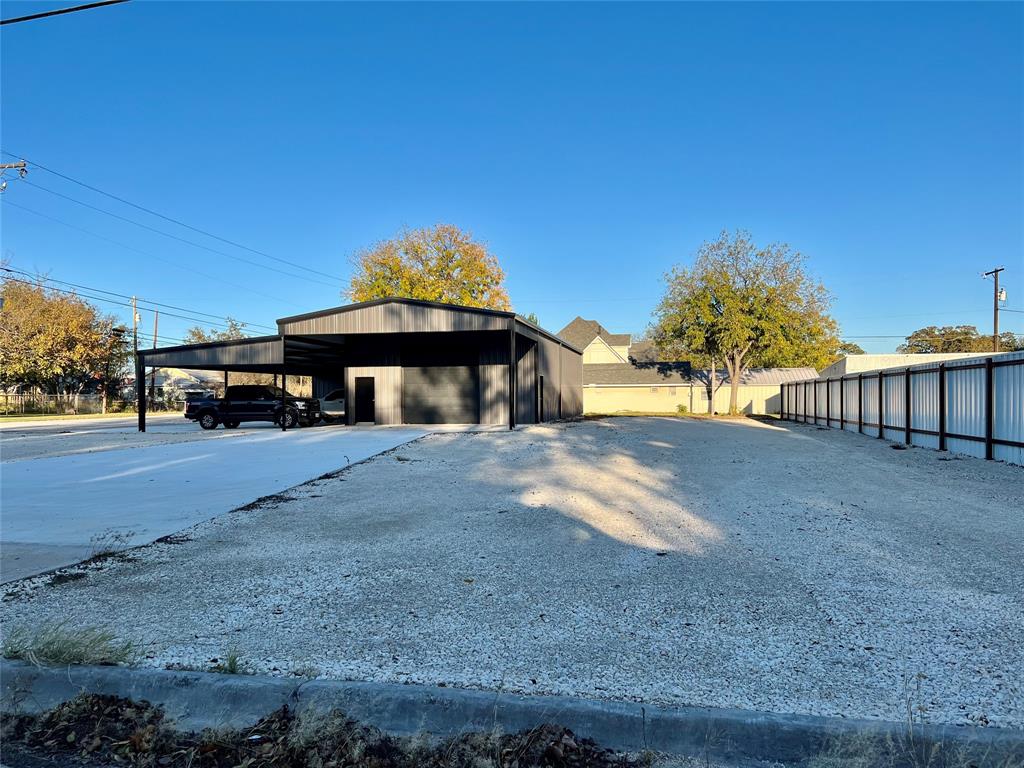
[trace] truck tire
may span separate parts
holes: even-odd
[[[286,409],[283,414],[284,422],[284,427],[287,429],[295,428],[299,423],[298,414],[292,409]]]
[[[210,411],[207,411],[200,414],[198,418],[199,425],[205,430],[215,430],[219,423],[216,414]]]

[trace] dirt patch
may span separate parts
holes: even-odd
[[[154,768],[173,766],[204,768],[299,766],[311,768],[406,768],[435,766],[449,768],[527,768],[532,766],[556,768],[605,768],[647,765],[650,757],[629,756],[603,749],[589,739],[578,738],[565,727],[549,724],[516,734],[468,733],[435,744],[422,737],[393,737],[348,718],[340,711],[298,716],[286,706],[246,730],[181,734],[166,726],[163,711],[148,704],[111,696],[82,695],[42,715],[6,718],[2,733],[6,748],[15,747],[36,758],[72,758],[84,766],[101,766],[115,764]]]

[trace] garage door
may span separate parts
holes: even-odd
[[[448,423],[479,423],[479,372],[477,366],[430,366],[426,367],[404,367],[403,372],[403,422],[411,424]]]

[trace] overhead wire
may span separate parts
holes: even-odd
[[[153,300],[136,297],[137,303],[143,303],[155,306],[192,313],[194,315],[203,315],[214,320],[225,321],[232,320],[246,327],[253,327],[276,331],[276,329],[266,325],[250,323],[226,316],[207,313],[202,311]],[[6,266],[1,269],[5,271],[12,271],[30,277],[34,277],[49,282],[54,282],[72,287],[105,294],[131,300],[132,296],[111,291],[50,277],[39,273],[35,273]],[[229,322],[220,322],[215,324],[230,327]],[[209,319],[200,322],[210,323]],[[192,319],[200,321],[197,317]]]
[[[330,283],[305,275],[296,274],[207,246],[106,210],[35,183],[26,179],[20,179],[20,183],[27,185],[102,214],[199,249],[209,252],[285,276],[331,287],[336,287],[336,283]]]
[[[334,280],[339,281],[343,280],[340,276],[320,271],[251,247],[200,228],[108,192],[27,158],[5,150],[0,151],[9,156],[21,158],[31,163],[33,168],[37,168],[96,193],[166,221],[256,255]]]
[[[43,285],[46,289],[70,296],[97,301],[128,308],[133,308],[131,302],[122,301],[103,296],[98,296],[80,291],[65,289],[50,285]],[[160,315],[164,317],[171,317],[186,320],[190,322],[205,323],[209,325],[209,321],[200,320],[196,318],[160,310]],[[31,286],[39,286],[39,282],[5,275],[2,279]],[[148,307],[141,307],[145,311],[158,311]],[[172,338],[162,336],[160,338]],[[179,339],[175,340],[186,343]]]
[[[14,202],[7,197],[2,197],[3,206],[10,206],[114,245],[194,274],[213,280],[218,284],[246,291],[265,298],[275,300],[293,307],[301,308],[301,306],[277,296],[226,280],[221,276],[213,275],[196,268],[192,265],[159,256],[86,229]]]

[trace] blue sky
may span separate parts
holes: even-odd
[[[273,267],[283,265],[158,219],[37,169],[3,193],[2,250],[14,267],[47,272],[55,278],[266,325],[281,316],[339,304],[352,253],[401,229],[446,221],[474,231],[501,260],[515,308],[556,330],[578,313],[615,331],[642,332],[662,291],[662,274],[724,228],[747,228],[758,241],[786,241],[807,255],[812,269],[832,291],[843,333],[871,351],[890,351],[899,341],[862,338],[905,334],[920,326],[966,323],[991,328],[991,286],[978,275],[1001,263],[1011,309],[1024,310],[1024,7],[1017,3],[419,4],[135,2],[2,28],[2,149],[219,236],[339,278],[296,279],[173,240],[51,194],[56,192],[214,249]],[[194,322],[162,315],[161,335],[173,340]],[[4,17],[53,8],[53,4],[5,2]],[[1003,329],[1024,332],[1024,313],[1003,313]]]

